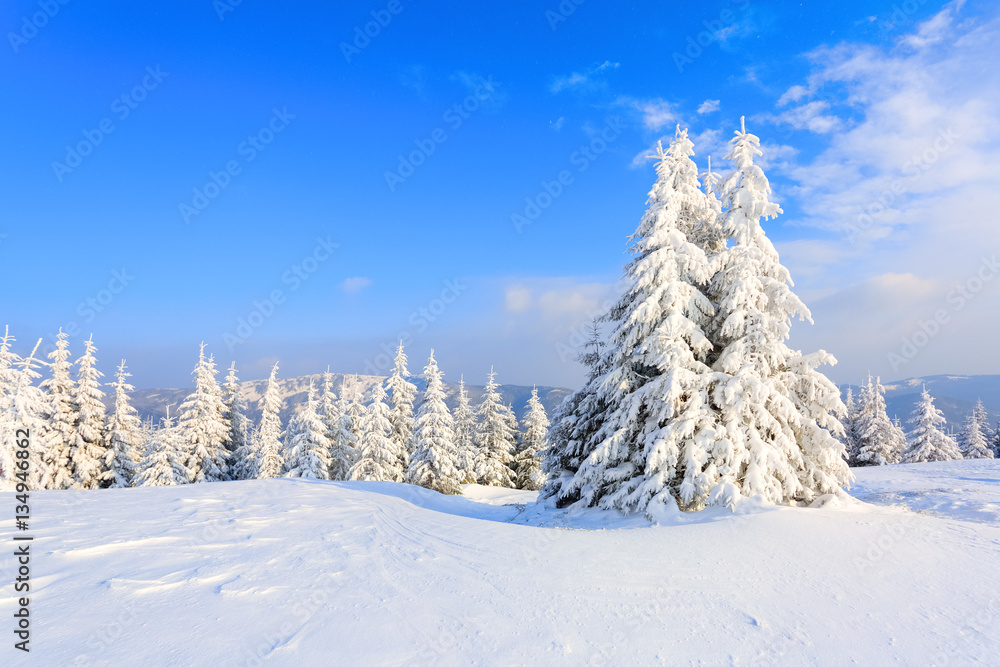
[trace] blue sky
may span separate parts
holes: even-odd
[[[582,373],[570,356],[583,324],[614,295],[628,235],[638,222],[654,172],[642,155],[678,123],[690,128],[701,166],[708,154],[723,173],[726,142],[743,114],[765,147],[764,164],[785,215],[766,226],[817,323],[793,329],[793,346],[829,349],[842,361],[830,376],[845,382],[870,369],[890,379],[930,373],[1000,372],[998,355],[982,353],[983,330],[996,330],[996,284],[989,259],[1000,241],[990,195],[998,164],[997,8],[989,2],[831,3],[630,3],[517,3],[501,7],[462,3],[361,2],[264,4],[198,0],[156,6],[71,0],[65,4],[13,1],[0,8],[4,37],[0,58],[5,103],[0,110],[0,275],[5,283],[0,309],[21,344],[71,328],[75,355],[92,332],[106,373],[124,356],[139,387],[186,385],[202,339],[223,366],[235,359],[245,378],[262,377],[276,359],[285,375],[382,370],[380,351],[404,334],[415,373],[433,346],[447,378],[480,382],[492,364],[503,383],[575,385]],[[960,298],[952,290],[979,275],[979,288]],[[518,226],[511,216],[528,212],[534,219]]]

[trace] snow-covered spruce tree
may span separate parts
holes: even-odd
[[[330,430],[328,435],[330,442],[330,479],[339,481],[350,479],[350,469],[356,457],[357,440],[354,431],[354,424],[350,409],[351,401],[346,383],[342,381],[340,396],[334,405],[331,412],[327,412],[327,423]]]
[[[43,416],[44,424],[44,446],[40,484],[40,488],[51,489],[69,489],[74,485],[70,457],[75,436],[77,417],[73,400],[74,388],[72,377],[72,364],[69,360],[70,355],[68,335],[60,329],[57,337],[55,349],[48,354],[50,374],[40,385],[44,395]]]
[[[549,444],[542,463],[542,470],[546,478],[539,498],[553,498],[558,507],[563,507],[579,501],[579,490],[573,486],[573,479],[589,452],[588,445],[593,441],[605,412],[605,407],[598,391],[603,373],[602,349],[606,345],[600,336],[599,323],[595,321],[591,337],[577,359],[588,368],[586,381],[581,389],[566,397],[554,414],[549,435]]]
[[[78,416],[70,457],[75,483],[74,488],[94,489],[106,486],[111,482],[110,471],[107,466],[107,449],[104,429],[106,409],[103,400],[104,392],[100,390],[102,374],[95,368],[96,359],[94,354],[97,350],[92,341],[92,335],[85,343],[85,353],[76,361],[77,369],[77,379],[73,400],[73,408]]]
[[[718,434],[709,440],[707,427],[703,432],[708,462],[697,482],[697,490],[710,489],[709,503],[732,506],[739,496],[757,497],[772,503],[807,503],[821,495],[837,492],[853,478],[843,457],[842,426],[837,418],[846,412],[837,387],[816,368],[837,360],[825,351],[805,355],[786,346],[793,316],[812,321],[807,307],[791,292],[791,278],[761,226],[761,220],[776,217],[782,210],[769,199],[771,190],[763,171],[752,162],[760,154],[759,138],[746,132],[742,121],[727,158],[734,163],[735,170],[719,188],[724,209],[719,226],[732,243],[713,260],[715,271],[708,292],[717,310],[707,332],[715,347],[713,369],[726,377],[714,385],[712,401],[718,412]]]
[[[696,216],[696,222],[690,239],[694,244],[703,249],[708,256],[712,257],[725,250],[727,243],[727,237],[717,222],[722,213],[722,205],[716,194],[716,189],[719,183],[717,175],[711,170],[711,158],[709,155],[707,170],[702,174],[701,179],[705,201],[705,205],[708,210],[708,216]]]
[[[844,428],[844,435],[843,440],[845,448],[844,459],[851,465],[856,465],[857,457],[859,450],[858,423],[858,407],[854,399],[852,388],[848,387],[846,394],[845,405],[846,410],[845,415],[841,420]]]
[[[261,418],[253,442],[254,455],[257,471],[257,477],[261,479],[280,478],[284,464],[283,449],[281,440],[282,432],[280,413],[283,402],[280,395],[280,389],[277,379],[278,363],[274,363],[260,404]]]
[[[478,418],[476,474],[478,483],[489,486],[513,487],[512,455],[516,440],[516,433],[511,430],[506,408],[501,401],[499,387],[495,380],[496,373],[491,369],[478,412]]]
[[[475,468],[477,455],[475,415],[470,406],[468,394],[464,384],[464,375],[460,380],[454,413],[454,434],[457,462],[462,484],[475,483],[476,479]]]
[[[125,488],[133,486],[135,478],[139,470],[142,426],[136,410],[130,403],[128,393],[135,389],[126,380],[132,375],[126,371],[125,359],[116,371],[115,381],[109,384],[115,391],[115,411],[109,418],[107,433],[108,448],[106,455],[106,463],[111,476],[110,488]]]
[[[145,487],[190,484],[189,472],[184,463],[185,456],[180,447],[179,435],[171,420],[168,409],[167,415],[162,421],[160,427],[151,429],[144,445],[145,452],[134,485]]]
[[[457,462],[458,456],[454,438],[453,419],[446,405],[441,374],[432,351],[424,371],[426,386],[422,403],[417,413],[414,424],[414,450],[410,460],[408,482],[445,494],[461,494],[461,474]]]
[[[251,424],[246,414],[246,405],[241,393],[241,389],[234,361],[232,362],[225,379],[223,391],[224,417],[228,426],[228,432],[224,445],[228,453],[229,469],[229,478],[233,480],[256,479],[256,462],[252,445],[249,436]]]
[[[532,393],[526,405],[526,413],[523,421],[523,430],[521,438],[521,446],[515,458],[516,488],[525,490],[536,491],[541,489],[544,481],[541,469],[541,454],[546,448],[548,444],[548,430],[550,425],[544,407],[538,397],[537,388],[533,388]]]
[[[388,389],[391,405],[390,420],[392,424],[392,438],[403,455],[400,464],[401,469],[406,473],[409,463],[409,455],[413,452],[414,404],[417,389],[415,385],[405,379],[408,375],[407,366],[407,358],[401,341],[395,356],[393,370],[388,381]]]
[[[213,357],[204,355],[205,343],[201,343],[198,362],[192,373],[195,377],[195,390],[180,406],[178,426],[183,450],[187,458],[184,465],[189,469],[191,483],[226,481],[229,477],[228,451],[225,444],[230,430],[225,415],[226,407],[222,399],[222,393],[215,377],[217,373]]]
[[[956,443],[940,429],[947,424],[943,414],[934,406],[933,399],[925,387],[909,422],[915,427],[909,434],[909,448],[904,455],[903,463],[916,463],[934,461],[945,461],[962,459],[962,455]]]
[[[364,399],[364,391],[361,387],[357,376],[355,374],[352,378],[350,393],[350,399],[347,403],[345,413],[349,418],[350,429],[354,437],[355,449],[360,445],[361,437],[361,427],[367,412]],[[346,387],[342,387],[342,393],[348,392]]]
[[[990,438],[991,448],[994,454],[994,458],[1000,459],[1000,421],[999,419],[996,428],[994,429]]]
[[[571,481],[560,490],[560,496],[579,497],[581,503],[630,511],[646,511],[651,502],[657,505],[680,503],[684,508],[698,509],[710,493],[711,471],[705,476],[711,450],[716,440],[715,417],[707,395],[715,375],[706,362],[712,347],[704,332],[714,309],[700,288],[711,279],[709,260],[703,249],[688,239],[713,214],[699,185],[692,147],[686,132],[678,129],[668,151],[658,147],[657,179],[649,195],[647,209],[631,239],[632,260],[623,270],[628,289],[604,318],[612,327],[600,364],[604,370],[594,390],[603,415],[585,446],[587,453]]]
[[[966,420],[965,428],[962,434],[960,448],[964,458],[971,459],[994,458],[994,454],[990,447],[986,434],[988,428],[986,410],[980,399]]]
[[[39,488],[39,482],[42,475],[41,464],[44,444],[41,440],[44,402],[42,392],[33,382],[41,375],[36,369],[42,362],[36,358],[41,338],[28,356],[21,358],[8,349],[13,340],[8,331],[1,346],[9,347],[5,352],[6,358],[1,362],[8,364],[3,370],[3,393],[0,397],[0,490],[15,490],[18,482],[24,482],[32,489]],[[27,429],[29,443],[27,449],[18,446],[20,429]]]
[[[857,455],[853,464],[859,466],[882,465],[898,463],[906,446],[905,436],[893,423],[888,416],[884,395],[884,388],[877,377],[873,380],[870,374],[862,391],[860,404],[858,407],[855,426],[858,442]]]
[[[330,480],[330,443],[327,435],[327,427],[317,413],[317,399],[314,386],[310,383],[306,404],[290,421],[288,429],[288,442],[289,456],[286,465],[286,476],[291,477]]]
[[[350,471],[350,479],[360,481],[389,481],[400,482],[404,481],[404,474],[400,464],[402,454],[399,446],[392,437],[392,424],[390,420],[390,409],[386,402],[386,391],[381,382],[372,387],[372,400],[361,420],[360,428],[361,434],[358,456]]]

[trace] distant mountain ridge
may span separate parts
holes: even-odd
[[[193,388],[181,388],[135,390],[130,397],[143,422],[151,417],[156,424],[169,412],[172,417],[177,415],[180,404],[192,393]],[[313,374],[304,376],[278,379],[279,389],[283,401],[282,422],[286,425],[298,406],[306,401],[308,390],[311,382],[318,392],[322,390],[323,374]],[[374,384],[387,380],[382,376],[358,375],[333,373],[333,388],[339,398],[346,384],[349,391],[361,391],[367,404]],[[241,381],[241,393],[247,405],[249,416],[256,422],[260,416],[259,404],[267,385],[267,379]],[[500,392],[503,402],[512,406],[519,420],[522,416],[533,387],[520,385],[500,385]],[[571,390],[566,388],[537,386],[540,400],[550,416]],[[458,383],[445,382],[446,403],[453,410],[457,401]],[[484,387],[465,384],[473,408],[480,402]],[[419,407],[425,383],[421,376],[411,376],[407,379],[418,387],[417,403]],[[113,407],[114,394],[109,392],[104,398],[109,410]]]

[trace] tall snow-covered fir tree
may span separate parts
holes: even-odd
[[[360,447],[361,435],[361,427],[366,415],[367,411],[364,399],[364,390],[360,387],[360,383],[356,375],[351,378],[352,380],[350,387],[350,398],[346,404],[344,412],[349,418],[347,422],[354,437],[355,448]],[[342,389],[342,393],[346,394],[348,391],[345,377],[345,385]]]
[[[278,363],[274,363],[260,405],[261,417],[253,442],[253,446],[258,479],[280,478],[284,464],[283,449],[281,440],[282,434],[280,415],[282,404],[277,377]]]
[[[400,462],[400,467],[405,473],[409,464],[409,455],[413,451],[414,405],[417,390],[415,385],[405,379],[408,375],[407,366],[407,358],[401,341],[395,356],[393,369],[388,381],[388,389],[391,405],[390,420],[392,424],[392,437],[398,448],[404,455]]]
[[[707,396],[714,374],[706,362],[712,346],[704,332],[714,311],[712,305],[701,289],[711,278],[710,263],[703,249],[688,240],[696,229],[703,229],[713,214],[698,183],[692,143],[679,127],[667,152],[658,146],[657,179],[649,195],[647,210],[630,239],[633,258],[623,271],[629,287],[605,318],[612,328],[601,363],[605,370],[596,389],[598,401],[605,407],[600,426],[587,445],[589,452],[570,483],[559,492],[561,497],[577,497],[585,504],[631,511],[646,511],[649,504],[678,503],[695,509],[704,503],[711,488],[705,472],[711,446],[716,441],[715,416]]]
[[[520,449],[515,457],[515,484],[518,489],[536,491],[541,489],[544,481],[544,477],[541,469],[541,455],[548,446],[548,430],[550,425],[544,407],[538,397],[537,388],[533,388],[526,406],[526,413],[523,419],[523,429]]]
[[[350,478],[350,469],[356,458],[358,442],[354,432],[354,420],[351,409],[352,404],[345,378],[342,382],[340,396],[326,413],[325,420],[329,428],[330,452],[330,480],[346,480]],[[328,391],[324,388],[324,398]],[[332,397],[332,385],[329,392]]]
[[[243,398],[234,361],[232,362],[225,379],[223,390],[224,417],[228,426],[228,433],[224,444],[228,454],[229,468],[229,477],[233,480],[255,479],[257,475],[254,450],[250,441],[250,421],[246,414],[247,407]]]
[[[517,433],[511,430],[506,407],[501,401],[499,386],[495,381],[496,373],[491,368],[478,411],[477,451],[476,472],[478,483],[489,486],[514,487],[514,482],[511,464]]]
[[[964,458],[971,459],[994,458],[994,454],[991,448],[987,434],[988,430],[986,410],[981,400],[978,400],[973,410],[967,418],[964,429],[961,435],[960,448]]]
[[[885,465],[899,462],[902,455],[906,448],[905,436],[899,428],[895,426],[888,416],[884,395],[884,388],[877,377],[873,380],[870,374],[862,389],[861,396],[856,412],[854,426],[857,438],[857,454],[853,463],[858,466]]]
[[[542,470],[547,478],[538,498],[552,498],[560,508],[580,499],[571,492],[561,496],[564,489],[570,489],[574,476],[589,453],[588,448],[601,424],[605,409],[598,392],[603,373],[602,350],[606,345],[600,334],[600,323],[596,320],[592,327],[590,340],[586,342],[577,359],[587,368],[586,381],[581,389],[566,397],[554,413],[549,436],[549,444],[542,462]]]
[[[808,308],[791,292],[791,278],[761,226],[761,220],[776,217],[782,210],[770,200],[771,188],[762,170],[753,161],[761,152],[758,137],[746,132],[741,118],[741,129],[731,141],[732,147],[727,157],[736,168],[719,189],[724,210],[718,226],[732,243],[713,260],[715,270],[708,293],[717,309],[707,332],[715,348],[713,369],[726,377],[713,385],[712,400],[718,412],[717,438],[709,439],[707,429],[703,432],[708,462],[697,482],[698,498],[709,489],[708,502],[732,506],[740,495],[759,498],[772,503],[809,503],[818,496],[837,492],[853,478],[843,458],[842,426],[837,418],[846,412],[837,387],[816,368],[837,360],[825,351],[805,355],[786,346],[793,316],[812,322]]]
[[[134,485],[146,487],[190,484],[189,472],[184,463],[186,456],[180,446],[179,434],[170,417],[168,408],[167,416],[162,420],[160,427],[150,429],[144,447],[145,452]]]
[[[69,360],[70,356],[68,334],[59,329],[55,347],[48,355],[50,375],[40,385],[44,395],[43,417],[45,425],[43,431],[45,443],[44,447],[40,487],[47,489],[71,489],[74,484],[71,465],[71,450],[75,437],[77,418],[73,397],[75,391],[72,376],[72,364]]]
[[[455,444],[454,425],[453,419],[446,405],[441,374],[432,351],[424,371],[426,385],[423,400],[414,421],[414,450],[410,460],[408,482],[446,494],[461,494],[462,479],[458,464],[458,452]]]
[[[124,359],[117,370],[114,381],[109,385],[115,389],[115,404],[114,413],[109,418],[107,433],[108,447],[106,457],[106,464],[111,476],[110,487],[115,488],[125,488],[133,486],[140,464],[142,440],[142,425],[137,412],[130,402],[128,393],[135,389],[126,381],[131,375],[127,370]]]
[[[28,356],[21,358],[9,349],[14,340],[7,332],[0,346],[0,363],[5,365],[0,368],[3,393],[0,397],[0,490],[15,490],[18,482],[26,482],[31,489],[37,489],[42,475],[41,466],[45,443],[41,440],[44,407],[42,391],[33,383],[41,374],[35,369],[42,363],[36,356],[41,338]],[[28,449],[19,447],[19,429],[28,429]]]
[[[195,377],[195,390],[181,405],[178,426],[183,450],[187,457],[185,464],[188,469],[192,483],[226,481],[229,477],[228,451],[225,446],[230,430],[225,415],[226,407],[222,399],[222,393],[215,376],[217,372],[213,358],[204,354],[205,343],[201,343],[198,362],[192,373]]]
[[[390,409],[386,402],[386,390],[381,382],[372,387],[372,400],[361,420],[360,428],[361,434],[357,458],[350,471],[350,479],[360,481],[389,481],[400,482],[404,481],[404,472],[400,464],[403,454],[400,446],[392,436],[392,423],[390,419]]]
[[[317,399],[314,386],[310,383],[306,403],[290,420],[287,437],[289,455],[285,465],[287,477],[291,477],[330,480],[330,444],[327,434],[327,427],[317,412]]]
[[[107,466],[107,448],[104,428],[106,411],[103,401],[104,392],[100,388],[102,375],[95,367],[96,359],[94,355],[97,350],[93,343],[92,336],[85,343],[85,353],[76,361],[77,369],[77,379],[73,400],[73,409],[78,415],[70,457],[76,488],[94,489],[106,486],[111,482],[109,470]]]
[[[934,405],[933,399],[925,387],[909,422],[915,427],[909,434],[909,446],[903,458],[903,462],[910,463],[957,460],[963,457],[955,441],[940,429],[947,424],[944,416]]]
[[[841,421],[844,428],[844,435],[843,440],[845,448],[844,457],[847,462],[851,465],[856,465],[856,462],[859,449],[858,424],[858,406],[855,401],[853,394],[852,388],[848,387],[845,400],[845,414]]]
[[[464,384],[464,375],[460,380],[453,417],[454,425],[454,437],[458,466],[462,483],[476,483],[475,469],[477,456],[476,435],[476,422],[475,415],[470,406],[468,394]]]

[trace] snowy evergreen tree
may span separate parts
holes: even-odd
[[[445,494],[461,494],[461,475],[458,464],[458,454],[455,442],[453,418],[446,406],[441,374],[432,351],[424,371],[426,386],[423,399],[414,423],[414,449],[408,473],[409,482]]]
[[[414,420],[414,402],[416,394],[416,386],[408,381],[407,360],[401,341],[395,357],[393,370],[388,381],[388,387],[391,403],[390,420],[392,424],[392,439],[396,444],[399,451],[403,452],[403,457],[400,461],[400,466],[405,474],[409,464],[409,456],[414,446],[413,438]]]
[[[825,351],[805,355],[786,346],[793,316],[812,322],[808,309],[790,290],[791,278],[761,226],[761,220],[776,217],[782,210],[769,199],[771,190],[763,171],[752,162],[761,153],[758,138],[746,132],[742,121],[727,158],[735,164],[735,170],[719,188],[724,209],[719,226],[732,243],[713,260],[715,271],[708,292],[717,309],[708,333],[717,352],[712,369],[727,376],[713,386],[712,401],[718,412],[719,431],[712,438],[707,427],[701,433],[707,464],[695,483],[693,498],[703,497],[704,490],[710,489],[709,503],[733,506],[739,495],[759,498],[772,503],[808,503],[820,495],[834,493],[850,481],[852,475],[843,459],[842,426],[837,418],[846,412],[838,390],[817,368],[837,361]]]
[[[351,413],[351,401],[346,383],[341,385],[341,393],[339,398],[326,414],[326,421],[330,430],[330,480],[346,480],[350,478],[350,469],[356,458],[356,448],[358,443],[354,431],[354,420]],[[324,397],[328,393],[324,389]],[[330,393],[332,395],[332,387]]]
[[[549,445],[545,452],[542,467],[546,480],[539,497],[554,499],[558,507],[563,507],[579,500],[578,492],[571,491],[573,479],[590,450],[588,446],[595,438],[606,410],[598,391],[603,374],[602,349],[606,346],[600,335],[598,323],[594,322],[591,337],[577,359],[587,367],[587,378],[583,387],[566,398],[555,412],[549,436]]]
[[[914,427],[909,436],[910,448],[906,451],[903,461],[907,463],[917,463],[921,462],[957,460],[963,458],[956,443],[940,429],[946,425],[946,421],[942,413],[934,406],[933,399],[925,387],[909,421]]]
[[[251,424],[246,414],[247,407],[241,393],[241,389],[234,361],[232,362],[225,379],[223,391],[224,417],[228,426],[228,432],[224,445],[228,454],[229,468],[229,478],[233,480],[242,480],[255,479],[257,475],[254,450],[249,437]]]
[[[151,429],[144,445],[145,452],[134,485],[144,487],[190,484],[189,472],[184,463],[186,456],[181,449],[179,435],[171,420],[168,408],[167,415],[162,421],[160,427]]]
[[[548,430],[550,425],[544,407],[538,397],[537,388],[533,388],[532,393],[526,405],[527,410],[523,422],[523,431],[521,439],[521,447],[515,458],[516,487],[520,489],[536,491],[541,489],[544,479],[541,469],[541,453],[548,447]]]
[[[3,393],[0,397],[0,490],[16,490],[18,482],[26,483],[30,489],[37,489],[42,475],[41,466],[45,443],[41,440],[44,404],[42,392],[33,382],[41,375],[35,368],[42,363],[36,357],[41,338],[27,357],[21,358],[9,349],[14,340],[8,331],[0,345],[0,364],[6,364],[0,371],[2,375]],[[21,429],[28,429],[28,445],[26,449],[18,445],[23,436],[17,432]]]
[[[107,447],[104,429],[106,409],[103,400],[104,393],[100,390],[102,374],[95,368],[96,359],[94,354],[97,350],[92,341],[92,335],[85,343],[85,353],[76,361],[77,369],[77,379],[73,400],[73,409],[78,415],[70,457],[76,488],[93,489],[108,485],[111,481],[111,473],[107,466]]]
[[[844,459],[851,465],[856,465],[859,448],[858,423],[858,408],[854,400],[852,388],[848,387],[846,394],[845,405],[845,417],[841,420],[844,428],[844,436],[843,440],[845,448]]]
[[[280,416],[282,405],[277,377],[278,363],[274,364],[264,394],[261,399],[261,417],[254,440],[255,461],[257,470],[257,477],[261,479],[275,478],[280,476],[284,465],[283,450],[281,439],[282,431]]]
[[[986,410],[980,399],[966,420],[965,428],[962,434],[960,448],[964,458],[971,459],[994,458],[994,454],[990,446],[986,435],[988,431]]]
[[[464,377],[462,377],[459,384],[454,415],[454,435],[456,452],[461,481],[463,483],[476,483],[476,461],[478,453],[476,442],[476,436],[477,428],[475,415],[470,406],[468,394],[464,384]]]
[[[355,374],[352,378],[350,390],[350,398],[344,411],[348,418],[356,449],[360,444],[361,440],[361,427],[366,415],[367,411],[364,400],[364,391],[360,386],[360,382]],[[343,388],[341,392],[346,392],[347,388]]]
[[[178,425],[182,449],[187,457],[185,463],[192,483],[226,481],[229,477],[228,451],[225,445],[230,432],[230,426],[225,416],[226,407],[222,399],[222,392],[215,378],[217,372],[213,358],[204,354],[205,343],[201,343],[198,362],[192,373],[195,377],[195,391],[181,404]]]
[[[108,449],[106,455],[106,465],[110,472],[112,488],[125,488],[133,486],[135,478],[139,470],[142,426],[136,410],[129,402],[128,392],[134,391],[134,387],[126,381],[132,375],[126,371],[125,361],[123,359],[116,372],[115,381],[109,385],[115,389],[115,412],[109,419],[107,430]]]
[[[57,337],[55,349],[48,354],[50,374],[40,385],[44,395],[43,419],[46,425],[43,430],[44,444],[40,487],[47,489],[70,489],[74,484],[71,465],[71,449],[74,442],[78,416],[75,410],[73,397],[75,391],[72,376],[72,364],[69,360],[70,355],[68,335],[60,329]]]
[[[707,393],[715,375],[706,362],[712,347],[704,332],[714,309],[700,288],[711,279],[710,263],[703,249],[688,240],[697,229],[705,229],[712,214],[697,179],[697,169],[691,158],[694,150],[686,132],[678,129],[668,151],[658,147],[657,179],[649,195],[647,209],[630,241],[633,258],[624,271],[629,287],[604,319],[612,325],[607,349],[599,363],[603,371],[593,397],[602,405],[600,423],[584,446],[588,454],[570,482],[558,491],[561,498],[579,498],[583,504],[633,511],[645,511],[650,502],[697,507],[704,503],[710,489],[703,472],[716,437],[715,418]]]
[[[711,159],[709,155],[707,171],[702,175],[702,181],[705,200],[705,206],[708,210],[708,216],[696,216],[697,220],[691,239],[696,245],[706,252],[709,257],[714,256],[726,249],[727,237],[718,222],[722,213],[722,205],[716,194],[716,189],[719,183],[717,176],[711,169]]]
[[[350,470],[350,479],[360,481],[391,481],[400,482],[404,481],[404,473],[400,465],[403,453],[399,445],[392,437],[392,423],[390,419],[390,409],[386,402],[386,391],[381,383],[377,383],[372,392],[372,401],[361,420],[360,428],[361,436],[357,459]]]
[[[1000,420],[998,420],[997,426],[992,435],[990,439],[991,445],[992,450],[994,454],[994,458],[1000,459]]]
[[[327,428],[317,413],[317,400],[314,386],[310,383],[307,400],[304,406],[290,421],[287,434],[289,455],[286,465],[286,476],[291,477],[330,480],[330,443],[327,435]]]
[[[506,408],[501,401],[499,387],[495,381],[496,373],[491,369],[478,412],[477,450],[476,473],[478,483],[489,486],[513,487],[514,481],[511,466],[514,447],[517,433],[511,430]]]
[[[881,465],[898,463],[906,447],[905,435],[893,423],[887,415],[884,390],[879,378],[872,379],[870,373],[867,382],[862,389],[861,399],[856,413],[855,426],[857,441],[857,453],[854,464],[858,466]]]

